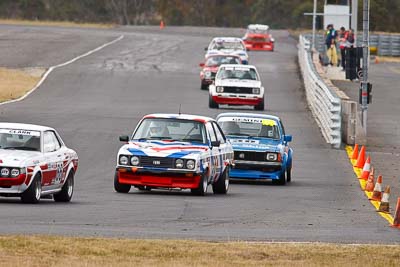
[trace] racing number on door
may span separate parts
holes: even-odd
[[[63,176],[63,162],[57,162],[56,165],[56,173],[55,182],[53,183],[57,184],[60,184],[62,180]]]

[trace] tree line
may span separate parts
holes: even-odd
[[[313,0],[67,0],[0,0],[0,17],[10,19],[46,20],[101,23],[114,23],[122,25],[156,25],[162,20],[168,25],[183,25],[229,27],[244,27],[248,24],[255,23],[268,24],[273,28],[310,29],[312,25],[312,20],[310,16],[304,16],[304,12],[313,12]],[[400,32],[400,9],[399,0],[372,0],[370,14],[370,29],[376,31]],[[359,0],[359,29],[362,29],[362,6],[363,0]],[[323,13],[323,6],[326,0],[318,0],[318,11]]]

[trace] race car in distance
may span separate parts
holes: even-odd
[[[140,190],[163,189],[190,189],[193,195],[205,195],[210,183],[215,194],[226,194],[229,187],[229,173],[233,158],[233,150],[231,145],[214,119],[202,116],[178,114],[151,114],[143,117],[130,138],[126,136],[120,136],[120,141],[127,142],[118,150],[117,161],[114,183],[115,190],[120,193],[128,193],[133,185]]]
[[[249,60],[249,57],[246,50],[245,44],[242,39],[234,37],[216,37],[214,38],[213,38],[208,47],[205,48],[206,54],[205,53],[205,58],[207,58],[211,55],[221,54],[236,55],[240,57],[242,62],[242,64],[248,64]]]
[[[219,54],[221,55],[215,54],[217,55],[211,55],[207,57],[204,63],[200,63],[199,66],[203,68],[200,72],[201,85],[201,89],[208,89],[209,84],[210,84],[214,81],[216,73],[218,69],[221,64],[242,64],[241,60],[239,56],[231,55]]]
[[[250,179],[254,180],[271,179],[273,183],[283,185],[287,182],[291,182],[291,175],[293,155],[293,150],[287,144],[292,141],[292,136],[285,134],[284,128],[281,120],[275,116],[262,114],[242,113],[223,113],[218,115],[217,120],[233,147],[234,151],[234,167],[231,168],[230,177],[234,179]]]
[[[246,34],[244,35],[243,40],[245,44],[247,50],[260,50],[273,51],[274,49],[274,43],[275,41],[269,31],[269,27],[268,25],[256,24],[250,24],[247,28]]]
[[[234,65],[229,64],[220,66],[216,75],[215,82],[209,86],[209,108],[218,108],[219,104],[236,105],[251,105],[257,110],[264,110],[264,88],[261,84],[261,81],[259,75],[255,66],[249,65]]]
[[[57,202],[69,202],[72,198],[74,186],[74,177],[78,167],[78,157],[76,152],[66,146],[57,132],[53,128],[42,126],[28,124],[12,123],[0,123],[0,196],[11,197],[20,197],[23,203],[36,203],[40,201],[41,197],[52,197]]]

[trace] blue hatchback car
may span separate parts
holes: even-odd
[[[241,113],[220,113],[217,118],[217,122],[221,127],[227,138],[233,146],[234,154],[234,166],[232,166],[230,173],[230,178],[234,179],[263,180],[268,179],[277,184],[283,185],[291,180],[293,149],[289,147],[288,143],[292,141],[292,135],[286,135],[282,122],[279,117],[265,114]]]

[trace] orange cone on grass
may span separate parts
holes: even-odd
[[[370,199],[368,200],[381,201],[382,195],[382,185],[381,187],[382,181],[382,177],[381,174],[378,178],[374,188],[373,193]]]
[[[372,166],[372,169],[368,179],[364,190],[368,192],[373,192],[375,186],[374,181],[374,169]]]
[[[359,151],[359,145],[357,144],[356,143],[353,149],[353,153],[351,155],[350,159],[353,160],[357,160],[359,152],[358,149]]]
[[[397,201],[396,209],[394,217],[394,221],[392,227],[400,228],[400,196]]]
[[[378,210],[378,212],[389,213],[389,202],[390,190],[390,186],[386,186],[385,190],[382,197]]]
[[[365,146],[362,146],[359,154],[357,160],[356,164],[353,166],[359,168],[363,168],[366,160],[365,159]]]
[[[371,170],[371,166],[370,162],[371,162],[370,156],[368,156],[363,167],[363,170],[361,176],[360,175],[359,179],[368,180],[369,175]]]

